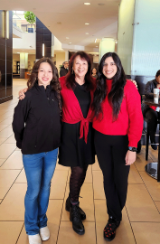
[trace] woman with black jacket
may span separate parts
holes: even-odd
[[[27,180],[27,190],[25,198],[25,228],[28,235],[30,244],[40,244],[41,240],[48,240],[51,235],[47,226],[47,219],[46,212],[48,207],[51,181],[55,168],[57,159],[58,148],[60,144],[61,125],[60,118],[61,103],[60,96],[60,88],[57,71],[51,60],[47,58],[43,58],[36,62],[32,71],[31,76],[27,83],[28,89],[25,95],[25,99],[20,100],[15,110],[13,122],[13,128],[17,144],[17,145],[22,151],[24,168]]]

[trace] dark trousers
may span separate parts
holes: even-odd
[[[103,174],[104,184],[104,189],[107,202],[107,206],[108,214],[118,220],[122,220],[122,210],[125,205],[127,192],[128,181],[128,177],[130,166],[125,166],[125,158],[128,148],[128,136],[111,136],[105,135],[95,130],[95,146],[99,164]]]
[[[144,117],[145,121],[146,120],[148,124],[149,134],[151,142],[151,143],[155,143],[155,136],[157,125],[158,113],[152,109],[150,108],[145,112]]]

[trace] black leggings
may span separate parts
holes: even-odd
[[[108,214],[116,219],[121,221],[122,217],[122,210],[125,205],[127,192],[128,180],[128,176],[130,167],[125,165],[125,158],[128,148],[128,140],[127,136],[110,136],[102,134],[95,130],[95,146],[99,164],[103,174],[105,195],[107,202],[107,206]]]
[[[71,202],[75,203],[78,202],[80,191],[86,176],[86,172],[88,167],[87,165],[85,168],[78,167],[78,166],[76,167],[71,167],[70,185],[70,193],[69,195]]]

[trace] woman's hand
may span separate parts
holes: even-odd
[[[28,88],[23,88],[25,89],[20,90],[18,94],[19,94],[19,100],[23,100],[25,97],[25,92],[27,92]]]
[[[129,165],[133,164],[136,160],[136,152],[131,152],[133,151],[128,150],[126,154],[126,155],[125,159],[126,163],[125,165]]]
[[[138,86],[136,81],[131,79],[131,80],[138,90]]]

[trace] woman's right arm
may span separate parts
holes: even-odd
[[[25,89],[20,90],[18,94],[19,96],[19,100],[23,100],[25,97],[25,93],[27,92],[28,88],[23,88]]]
[[[26,96],[23,100],[18,102],[18,104],[15,108],[14,113],[12,125],[16,141],[16,143],[17,147],[21,149],[22,145],[23,136],[24,128],[24,123],[26,122],[29,110],[30,107],[29,102],[27,97]]]

